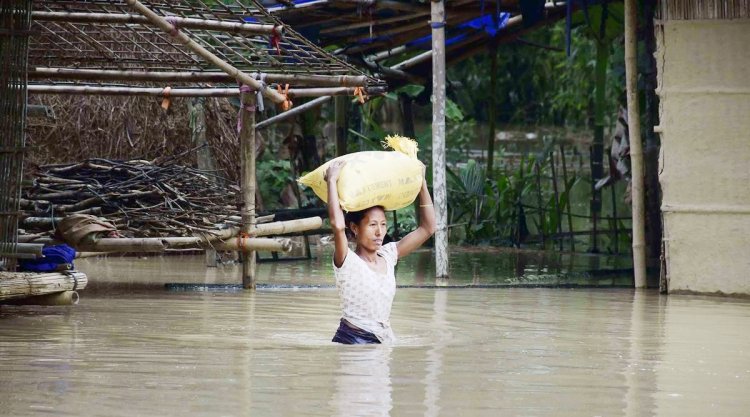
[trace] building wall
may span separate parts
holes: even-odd
[[[750,19],[730,20],[667,20],[657,27],[657,60],[659,76],[658,92],[661,102],[659,130],[661,134],[660,179],[663,193],[662,206],[663,211],[668,288],[670,293],[692,292],[750,295],[750,45]]]

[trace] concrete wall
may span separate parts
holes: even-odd
[[[662,208],[664,220],[668,288],[671,293],[687,292],[750,295],[750,20],[732,20],[666,21],[657,30],[659,86],[657,92],[661,98],[660,127],[662,144],[660,162],[660,180],[663,192]]]

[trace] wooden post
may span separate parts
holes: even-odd
[[[348,111],[350,102],[350,98],[346,96],[337,96],[334,101],[335,113],[335,132],[336,156],[341,156],[347,154],[348,119]]]
[[[241,96],[240,129],[241,185],[242,192],[241,223],[241,233],[249,234],[256,223],[255,214],[256,169],[255,152],[255,114],[256,96],[254,92],[242,92]],[[242,275],[242,284],[246,288],[255,290],[256,285],[255,269],[256,265],[256,251],[244,252]]]
[[[490,47],[491,63],[490,86],[490,92],[488,114],[489,132],[487,144],[486,178],[493,179],[494,151],[494,147],[496,132],[496,112],[497,102],[496,98],[497,80],[497,40],[495,37],[491,43]]]
[[[433,142],[432,154],[433,160],[433,187],[436,218],[435,248],[436,264],[436,278],[447,278],[449,270],[448,253],[447,204],[445,139],[445,34],[444,27],[445,17],[444,2],[440,0],[432,0],[431,5],[432,51],[433,97],[432,138]]]
[[[636,0],[625,0],[625,61],[628,119],[632,180],[632,229],[633,239],[632,244],[634,272],[634,288],[645,288],[647,284],[646,278],[644,200],[643,150],[641,140],[639,107],[637,89],[637,6]]]

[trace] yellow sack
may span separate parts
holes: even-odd
[[[364,151],[341,156],[325,163],[313,171],[298,179],[298,183],[311,187],[317,196],[327,203],[328,199],[327,186],[324,178],[327,168],[335,160],[347,161],[341,171],[337,182],[340,205],[344,211],[357,211],[374,206],[382,206],[387,210],[394,210],[402,208],[412,203],[418,195],[423,182],[423,164],[417,158],[417,144],[414,140],[400,136],[387,136],[383,145],[391,147],[395,151]]]

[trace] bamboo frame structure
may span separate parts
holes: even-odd
[[[169,83],[170,87],[208,88],[205,83],[219,84],[215,89],[238,83],[249,85],[276,104],[288,103],[288,98],[278,92],[272,84],[290,84],[294,87],[361,87],[384,86],[383,82],[367,75],[309,42],[272,15],[256,0],[228,5],[204,1],[134,0],[103,0],[97,1],[72,0],[64,2],[35,2],[30,43],[30,76],[34,84],[109,87],[121,87],[125,84],[132,87],[147,88],[143,83]],[[96,94],[110,94],[105,88]]]

